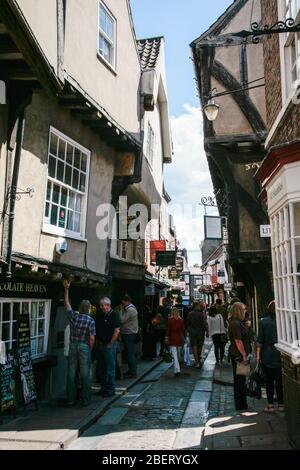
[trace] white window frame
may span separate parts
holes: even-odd
[[[52,126],[51,125],[49,133],[48,154],[48,164],[49,162],[51,139],[51,134],[55,134],[59,138],[68,143],[87,155],[86,178],[86,187],[84,193],[54,178],[49,176],[48,167],[47,168],[47,175],[45,189],[44,209],[43,228],[43,232],[78,240],[81,241],[86,241],[86,229],[87,207],[89,191],[90,162],[91,156],[91,152],[87,149]],[[50,217],[45,217],[45,212],[47,197],[47,192],[48,182],[50,182],[76,193],[82,196],[82,203],[80,223],[80,232],[73,231],[50,224]]]
[[[111,69],[116,73],[117,53],[117,20],[102,0],[100,0],[98,10],[98,26],[97,30],[98,34],[97,45],[97,54],[100,59]],[[101,29],[100,19],[101,7],[105,12],[109,16],[113,23],[113,41],[107,36],[106,32]],[[112,53],[113,57],[112,63],[109,62],[100,51],[100,35],[107,41],[112,49]]]
[[[154,159],[155,139],[155,133],[152,127],[150,122],[148,120],[147,135],[147,140],[146,153],[146,157],[148,161],[151,168],[153,167]]]
[[[300,342],[300,301],[299,297],[300,289],[300,272],[298,272],[296,249],[296,242],[300,240],[300,235],[295,235],[294,204],[300,204],[300,198],[287,203],[271,216],[271,225],[272,257],[274,284],[274,288],[276,304],[277,327],[278,331],[278,343],[279,349],[288,354],[292,354],[298,348],[294,345]]]
[[[13,309],[13,304],[22,304],[24,303],[29,304],[30,320],[30,332],[31,330],[31,303],[44,303],[45,305],[44,317],[37,317],[37,319],[41,318],[45,320],[44,331],[44,335],[40,335],[36,334],[31,336],[31,349],[32,347],[32,340],[43,337],[44,338],[43,347],[43,352],[39,353],[31,354],[32,360],[43,358],[47,356],[49,333],[50,318],[51,308],[51,300],[47,299],[34,299],[0,298],[0,339],[2,339],[2,304],[10,304],[10,340],[4,343],[9,343],[7,350],[11,349],[16,339],[13,340],[12,336],[13,328],[13,319],[12,315]]]
[[[300,49],[299,45],[300,37],[299,33],[279,34],[280,40],[281,72],[282,84],[282,90],[283,104],[290,101],[294,95],[295,91],[300,83]],[[296,22],[300,20],[300,0],[278,0],[278,6],[279,20],[285,20],[291,17],[291,12],[295,13],[293,18]],[[296,81],[292,79],[292,70],[293,66],[292,61],[292,50],[291,46],[295,39],[296,48],[299,48],[297,55],[298,68]],[[296,44],[298,39],[298,45]]]

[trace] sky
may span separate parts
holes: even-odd
[[[165,44],[167,83],[171,127],[174,149],[173,163],[165,166],[165,186],[172,199],[170,210],[174,216],[180,247],[188,250],[189,262],[190,266],[201,263],[201,256],[199,246],[204,237],[203,220],[204,210],[199,204],[202,196],[212,195],[213,190],[203,145],[203,136],[202,115],[194,77],[194,73],[189,44],[203,33],[226,9],[233,0],[215,0],[211,1],[203,0],[131,0],[131,4],[136,35],[138,39],[159,36],[164,36]]]

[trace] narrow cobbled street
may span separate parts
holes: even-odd
[[[203,390],[200,389],[199,379],[207,373],[207,365],[201,370],[191,367],[183,367],[181,377],[174,377],[172,365],[162,363],[136,385],[127,393],[114,403],[100,419],[78,439],[70,445],[69,449],[74,450],[86,449],[109,450],[128,450],[132,449],[141,450],[153,450],[157,449],[164,450],[169,450],[186,447],[193,444],[193,439],[189,428],[194,427],[196,423],[205,423],[208,416],[209,390],[213,386],[211,381],[203,381]],[[207,341],[202,355],[206,358],[211,346],[211,342]],[[198,449],[200,446],[201,435],[200,429],[196,426],[197,435]]]

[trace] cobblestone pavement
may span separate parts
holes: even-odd
[[[97,422],[69,447],[70,450],[90,449],[99,450],[172,450],[175,441],[187,408],[201,372],[194,367],[183,367],[180,378],[173,375],[173,368],[166,364],[161,364],[114,404]],[[211,341],[206,341],[203,355],[205,358],[211,347]]]

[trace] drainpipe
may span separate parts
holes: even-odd
[[[11,185],[8,191],[9,207],[8,237],[7,260],[7,268],[6,277],[11,278],[12,274],[12,253],[13,233],[15,213],[15,205],[19,172],[21,154],[23,143],[25,123],[24,115],[25,113],[23,109],[19,117],[18,124],[16,140],[16,147],[14,163],[12,179]]]

